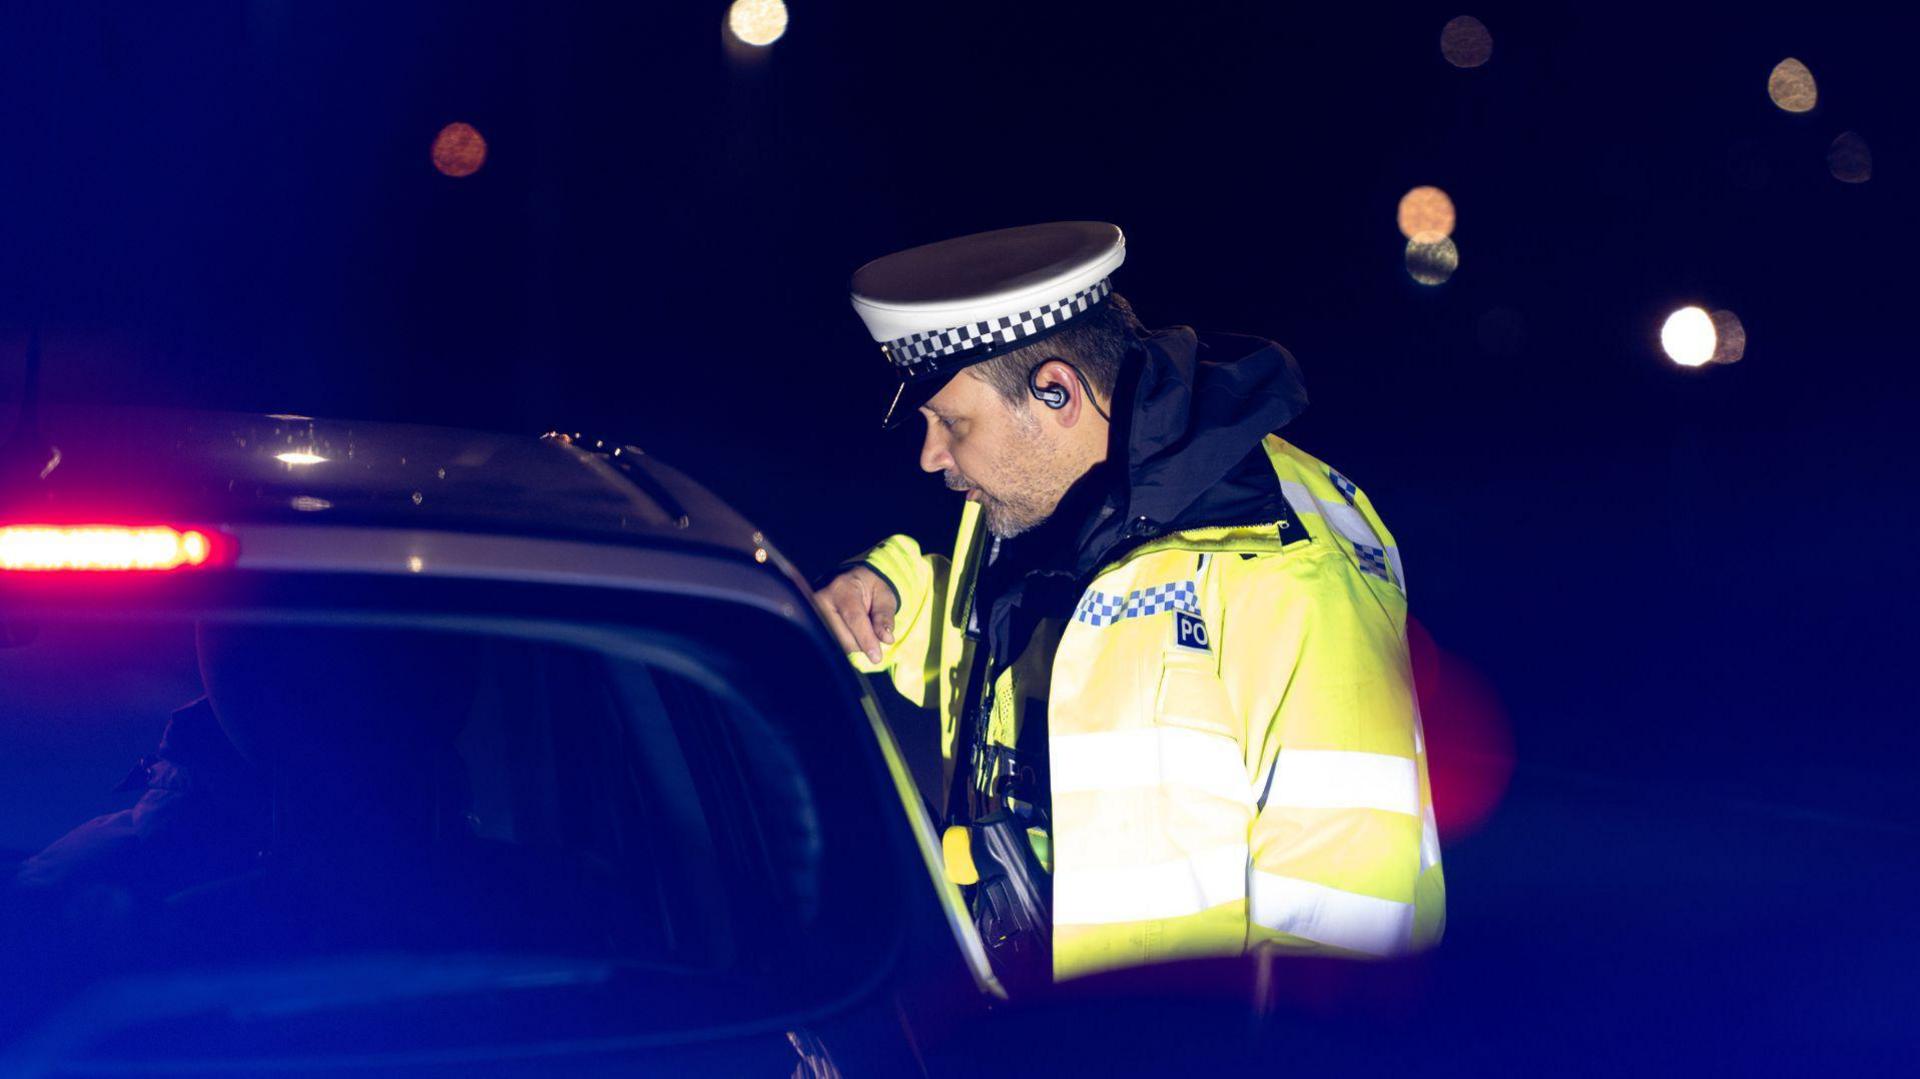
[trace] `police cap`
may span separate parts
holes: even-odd
[[[1110,295],[1109,275],[1124,262],[1125,240],[1120,228],[1108,223],[1075,221],[999,229],[924,245],[876,259],[856,270],[851,283],[851,302],[900,382],[882,424],[891,429],[940,391],[954,373],[972,364],[1030,345],[1056,332]]]

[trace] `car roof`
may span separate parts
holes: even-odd
[[[0,520],[153,520],[196,523],[273,522],[364,526],[720,546],[751,555],[764,541],[746,520],[703,487],[633,447],[567,435],[525,436],[425,425],[202,411],[93,407],[44,409],[30,427],[10,431],[0,468]]]

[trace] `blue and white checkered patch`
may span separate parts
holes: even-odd
[[[1358,556],[1360,567],[1363,571],[1387,581],[1392,582],[1387,566],[1386,553],[1384,549],[1355,542],[1354,546]]]
[[[1356,486],[1344,476],[1329,467],[1328,474],[1330,479],[1339,491],[1349,506],[1357,505],[1355,499],[1357,492]]]
[[[1073,615],[1074,620],[1098,627],[1108,625],[1122,620],[1178,611],[1196,614],[1200,613],[1195,582],[1189,580],[1156,585],[1120,596],[1090,589],[1082,598]]]

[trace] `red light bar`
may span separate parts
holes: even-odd
[[[16,524],[0,526],[0,571],[163,571],[204,566],[214,559],[216,548],[215,535],[203,530],[156,525],[135,526],[103,524]]]

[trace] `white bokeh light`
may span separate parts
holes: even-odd
[[[1660,334],[1662,347],[1670,359],[1676,364],[1687,367],[1702,367],[1714,358],[1717,341],[1717,334],[1711,314],[1699,306],[1688,306],[1675,311],[1666,319]]]
[[[1429,286],[1437,286],[1446,283],[1459,267],[1459,249],[1452,238],[1443,237],[1436,242],[1424,243],[1418,240],[1409,240],[1405,250],[1405,260],[1407,272],[1418,283]]]
[[[748,45],[763,47],[770,45],[781,37],[787,28],[788,12],[783,0],[734,0],[729,9],[727,26],[735,37]]]

